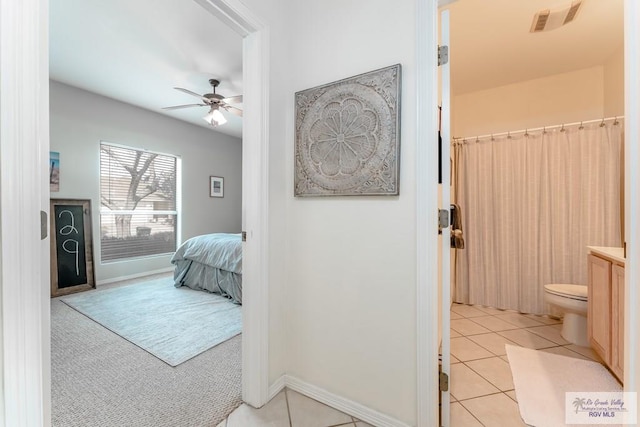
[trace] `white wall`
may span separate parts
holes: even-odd
[[[321,2],[301,2],[294,0],[243,0],[244,5],[268,25],[269,96],[271,104],[269,126],[269,374],[270,386],[285,374],[370,408],[411,425],[416,423],[416,288],[415,113],[415,17],[414,2],[393,3],[382,0],[328,0]],[[294,93],[298,91],[397,63],[403,66],[400,197],[331,197],[298,199],[293,196],[294,122]]]
[[[98,282],[171,267],[170,256],[160,256],[132,261],[113,262],[105,264],[100,264],[99,219],[99,143],[104,141],[176,155],[182,159],[182,235],[183,241],[196,235],[217,232],[241,232],[241,202],[242,174],[241,165],[242,143],[240,139],[180,121],[51,80],[50,85],[50,150],[60,152],[61,165],[60,192],[51,193],[51,198],[91,199],[92,211],[92,222],[96,278]],[[225,177],[224,198],[210,198],[208,188],[210,175]]]
[[[624,116],[624,48],[622,47],[612,55],[604,64],[604,115],[608,117],[619,116]]]
[[[290,375],[410,424],[416,423],[416,298],[415,139],[415,17],[414,2],[389,2],[385,0],[327,0],[320,2],[303,2],[289,0],[291,66],[286,75],[286,93],[288,101],[286,147],[284,155],[287,213],[287,296],[288,309],[287,350],[289,359],[287,370]],[[347,197],[293,198],[294,121],[293,103],[295,92],[394,64],[402,63],[402,100],[400,197]]]
[[[454,96],[452,100],[452,135],[456,137],[464,137],[534,128],[601,118],[604,114],[604,74],[603,65],[590,68],[526,81],[485,90]],[[455,75],[451,78],[455,83]]]

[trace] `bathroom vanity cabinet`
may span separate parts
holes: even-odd
[[[624,263],[623,250],[619,248],[589,247],[588,264],[588,308],[587,319],[589,340],[590,344],[621,383],[623,381],[624,349]]]
[[[624,359],[624,285],[625,287],[624,267],[617,264],[612,264],[612,323],[611,327],[612,333],[612,340],[611,363],[610,368],[620,381],[623,382]]]

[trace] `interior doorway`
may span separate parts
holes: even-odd
[[[476,135],[490,134],[492,132],[498,134],[500,130],[504,130],[505,134],[509,130],[514,131],[522,129],[523,134],[528,126],[530,129],[538,126],[533,125],[524,123],[526,124],[506,125],[502,125],[502,128],[496,129],[488,129],[480,127],[475,127],[480,130],[467,132],[464,130],[460,131],[460,128],[465,129],[463,126],[458,126],[458,132],[456,132],[456,126],[454,125],[453,136],[473,138]],[[467,55],[467,52],[460,49],[460,46],[456,46],[456,38],[455,34],[456,28],[455,20],[452,19],[452,42],[450,48],[453,53],[454,58],[458,55]],[[570,116],[557,120],[557,123],[552,120],[550,121],[542,121],[539,126],[542,130],[545,125],[549,126],[557,124],[574,122],[577,121]],[[471,100],[474,96],[463,94],[454,94],[453,98],[458,97],[458,105],[464,104],[468,105],[472,104]],[[459,1],[454,3],[451,8],[452,18],[454,17],[457,10],[465,6],[464,1]],[[462,318],[465,320],[460,321],[460,327],[463,327],[462,322],[466,322],[468,321],[473,322],[473,316],[466,317],[454,312],[453,315],[458,319]],[[608,113],[602,113],[602,112],[594,117],[590,117],[582,115],[582,117],[585,121],[590,118],[593,119],[597,118],[600,119],[604,117],[608,117]],[[485,91],[483,94],[477,94],[476,99],[482,95],[489,97],[491,96],[489,88],[483,88],[478,90],[478,93]],[[455,99],[453,100],[454,104],[452,108],[452,116],[460,120],[461,115],[460,110],[456,113]],[[624,102],[620,102],[618,107],[622,108],[621,112],[610,113],[612,117],[616,115],[620,117],[624,115]],[[498,312],[490,312],[482,313],[481,311],[475,314],[480,316],[502,315]],[[512,54],[506,54],[509,59],[514,62],[518,62],[519,57]],[[456,85],[456,79],[455,68],[452,72],[452,85]],[[472,23],[467,19],[465,23],[466,30],[470,30]],[[501,72],[496,70],[495,75],[501,75],[507,73],[503,67]],[[451,334],[456,334],[455,337],[462,336],[456,331],[454,331],[455,327],[453,324]],[[475,333],[480,334],[481,332],[486,333],[495,332],[491,330],[479,330]],[[477,74],[481,74],[480,67],[475,67],[474,70]],[[619,56],[621,59],[623,50],[621,46],[618,50]],[[459,400],[453,399],[454,403],[459,406],[462,406]],[[510,390],[506,390],[495,389],[496,392],[500,391],[505,394]],[[491,28],[501,28],[500,25],[491,24]],[[477,48],[477,52],[486,52],[486,49]],[[477,21],[486,24],[486,20],[478,18]],[[473,129],[473,125],[468,125],[466,129],[472,129]],[[511,39],[507,36],[502,36],[504,40]],[[620,81],[620,90],[623,91],[623,85]],[[619,21],[622,22],[622,15],[618,16]],[[465,399],[471,399],[472,397],[465,395]],[[443,334],[447,334],[450,331],[442,331]],[[507,84],[517,84],[517,82],[510,82]],[[484,347],[480,346],[482,350],[488,350]],[[479,60],[471,54],[470,57]],[[615,53],[616,49],[612,49],[612,53]],[[621,64],[620,68],[625,68],[625,66]],[[455,392],[453,389],[452,392],[455,398]],[[520,98],[519,102],[523,102],[524,100]],[[510,104],[509,102],[505,102],[506,106]],[[622,27],[622,24],[620,23],[618,28]],[[471,372],[475,374],[479,374],[479,372]],[[500,53],[505,54],[505,50]],[[478,126],[478,122],[473,123]],[[469,81],[464,83],[468,85]],[[489,110],[491,109],[485,109],[485,112]],[[540,323],[538,326],[543,327]],[[448,4],[452,2],[444,2]],[[568,73],[572,71],[564,71]],[[479,365],[478,369],[482,369]],[[473,325],[476,326],[483,326],[481,325]],[[482,7],[486,6],[484,3]],[[447,302],[444,300],[443,304]],[[617,10],[621,10],[621,7]],[[491,54],[487,55],[491,57]],[[457,124],[460,124],[459,120]],[[473,144],[473,141],[469,142]],[[469,332],[466,329],[465,332]],[[466,333],[464,336],[466,339]],[[498,1],[497,3],[502,3]],[[583,114],[579,112],[578,114]]]
[[[220,8],[229,9],[225,1],[197,2],[211,13],[213,20],[222,19],[244,38],[243,51],[248,63],[244,69],[245,88],[244,92],[245,118],[243,145],[243,162],[248,162],[253,166],[243,168],[243,191],[242,229],[247,231],[247,241],[244,245],[244,287],[245,303],[243,307],[243,316],[244,330],[242,342],[245,356],[242,360],[243,370],[243,401],[258,407],[265,403],[268,396],[267,368],[268,330],[262,326],[268,324],[267,311],[268,276],[265,272],[266,266],[262,253],[266,246],[266,231],[262,228],[266,223],[264,219],[268,208],[268,179],[265,179],[268,148],[268,138],[262,129],[266,129],[265,102],[263,85],[267,85],[263,50],[267,48],[261,32],[262,23],[248,11],[236,12],[220,12]]]
[[[266,299],[259,296],[255,297],[253,292],[257,291],[258,295],[266,289],[267,275],[262,272],[255,274],[252,266],[265,266],[259,262],[262,256],[259,254],[262,235],[261,223],[256,218],[262,219],[267,215],[262,213],[267,203],[260,202],[269,198],[256,195],[256,189],[266,191],[266,187],[253,185],[251,181],[263,183],[268,181],[260,176],[263,152],[268,145],[265,140],[267,136],[255,134],[251,135],[251,122],[261,119],[262,105],[256,115],[256,101],[261,102],[260,97],[252,96],[250,86],[245,93],[246,117],[245,136],[243,140],[243,160],[252,162],[254,167],[246,167],[243,171],[244,177],[243,208],[238,210],[238,218],[242,215],[242,229],[247,230],[248,239],[244,246],[244,283],[245,303],[243,307],[245,322],[244,346],[255,347],[251,331],[258,333],[268,332],[261,328],[252,328],[251,321],[261,314],[260,303],[266,303]],[[238,12],[230,12],[227,3],[222,1],[212,2],[198,1],[194,8],[203,8],[209,12],[202,15],[209,15],[215,26],[227,25],[242,38],[254,39],[261,33],[257,29],[259,22],[248,11]],[[252,394],[251,372],[267,364],[263,363],[254,368],[258,356],[261,357],[266,353],[259,348],[243,352],[254,356],[244,358],[244,388],[245,400],[260,405],[258,398],[266,392],[259,393],[257,400],[254,391]],[[260,41],[244,45],[245,55],[249,60],[245,70],[245,77],[253,78],[252,66],[262,67],[263,55],[251,65],[251,58],[260,55]],[[267,340],[257,339],[261,347]],[[256,74],[264,74],[263,70],[258,70]],[[261,80],[256,83],[260,85],[266,83]],[[261,148],[254,152],[255,146]],[[262,140],[255,143],[256,138]],[[220,9],[226,9],[223,14]],[[267,324],[261,320],[260,324]],[[119,25],[114,23],[113,28]]]

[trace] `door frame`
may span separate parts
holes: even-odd
[[[627,244],[627,259],[640,260],[640,191],[640,60],[637,55],[640,50],[640,6],[636,0],[625,0],[624,9],[625,20],[624,25],[624,36],[625,108],[625,218],[625,240]],[[640,265],[636,263],[626,263],[625,268],[625,310],[624,387],[625,391],[634,392],[640,392],[640,351],[639,347],[640,341],[638,334],[630,331],[638,331],[640,326],[640,317],[636,308],[640,306]]]
[[[257,408],[263,406],[269,400],[269,365],[268,361],[269,339],[269,271],[268,267],[269,179],[269,29],[263,21],[238,0],[194,0],[243,37],[243,97],[242,178],[242,227],[246,234],[246,240],[243,244],[243,289],[242,390],[243,401]]]
[[[40,229],[40,211],[49,212],[48,164],[49,148],[49,134],[48,3],[41,0],[0,0],[0,154],[0,269],[1,327],[0,380],[2,384],[0,406],[0,426],[50,426],[50,299],[48,238],[41,240]]]
[[[438,190],[437,168],[438,154],[437,146],[438,114],[438,70],[437,59],[438,29],[437,21],[438,13],[438,0],[416,0],[416,94],[417,98],[416,145],[416,246],[417,265],[416,278],[416,334],[417,363],[416,372],[417,408],[417,427],[437,426],[439,421],[438,398],[439,394],[438,379],[439,319],[438,264],[438,237],[437,230]]]
[[[447,60],[439,66],[439,88],[440,95],[439,128],[442,142],[438,157],[441,174],[439,188],[439,208],[448,211],[451,216],[451,148],[449,143],[451,135],[451,126],[450,55],[447,55]],[[451,375],[450,362],[450,333],[442,333],[450,330],[451,272],[451,236],[452,226],[443,227],[439,238],[439,298],[440,302],[438,311],[439,315],[441,332],[439,345],[440,371],[449,379]],[[439,17],[439,43],[444,46],[450,46],[450,21],[449,10],[438,11]],[[440,391],[440,424],[448,427],[450,423],[450,408],[451,400],[450,387]],[[447,222],[452,223],[452,217]]]

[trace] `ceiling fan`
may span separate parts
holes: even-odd
[[[228,104],[233,103],[242,103],[242,95],[230,97],[225,97],[216,93],[216,89],[221,81],[214,79],[210,79],[209,82],[214,92],[201,95],[187,89],[177,87],[173,88],[196,97],[200,98],[203,103],[181,105],[162,108],[166,110],[171,110],[194,107],[205,106],[210,107],[209,111],[203,118],[206,122],[215,127],[226,123],[227,121],[219,109],[225,110],[231,113],[242,117],[242,110]]]

